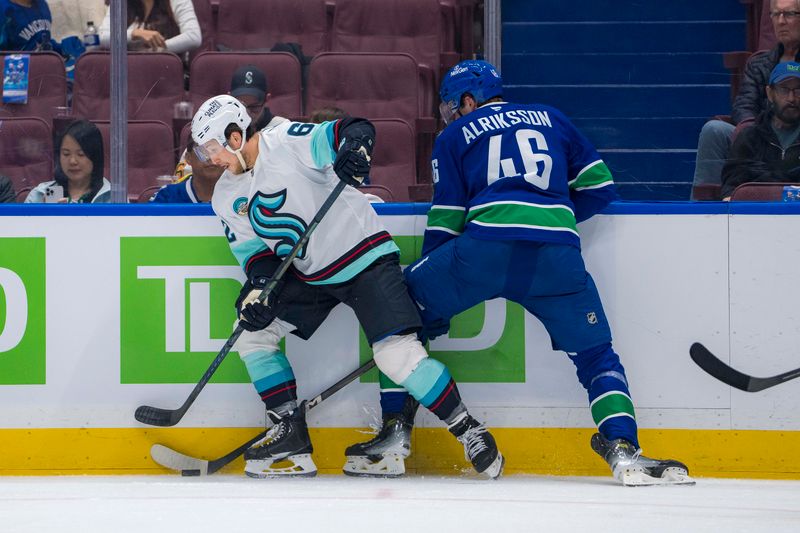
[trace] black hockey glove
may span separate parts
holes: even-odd
[[[239,324],[246,330],[252,332],[262,330],[269,326],[277,315],[273,305],[284,283],[283,279],[279,281],[263,303],[257,300],[259,295],[270,279],[264,275],[245,282],[236,301],[236,307],[240,320]]]
[[[341,146],[338,151],[333,166],[335,172],[340,180],[354,187],[360,186],[369,173],[370,167],[369,146],[359,139],[347,139]]]

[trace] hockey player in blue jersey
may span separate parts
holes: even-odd
[[[493,66],[483,61],[470,60],[459,63],[448,72],[441,85],[441,113],[448,125],[437,139],[432,157],[434,196],[425,233],[421,258],[405,270],[412,297],[418,302],[429,338],[446,333],[451,317],[486,300],[502,297],[518,303],[544,323],[554,349],[566,352],[576,367],[578,379],[588,392],[591,414],[599,430],[591,439],[592,448],[610,465],[614,477],[626,485],[692,483],[685,465],[676,461],[654,460],[641,455],[634,410],[623,365],[612,347],[610,330],[595,284],[583,265],[577,224],[600,212],[616,195],[611,173],[594,148],[560,111],[549,106],[512,104],[502,100],[502,80]]]

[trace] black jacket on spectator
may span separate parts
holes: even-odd
[[[770,50],[756,52],[747,61],[738,93],[734,101],[731,116],[734,123],[738,124],[746,120],[753,120],[768,109],[768,102],[765,90],[772,70],[779,61],[784,51],[784,45],[779,42],[776,47]],[[800,52],[794,59],[800,63]]]
[[[15,197],[16,195],[12,184],[10,178],[4,175],[0,175],[0,203],[6,203],[15,202]]]
[[[728,197],[739,184],[751,182],[791,182],[800,183],[800,138],[784,151],[777,136],[771,127],[772,111],[767,111],[759,116],[754,126],[744,129],[737,137],[732,146],[730,156],[723,168],[721,194],[722,198]]]

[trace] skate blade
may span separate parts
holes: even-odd
[[[345,464],[343,467],[343,473],[348,476],[363,477],[394,478],[403,476],[405,472],[404,457],[400,455],[386,455],[375,461],[371,460],[369,456],[348,456]]]
[[[629,470],[622,473],[619,479],[624,486],[655,486],[678,485],[695,485],[696,481],[688,475],[688,473],[683,468],[666,468],[660,478],[651,476],[646,473],[642,470]]]
[[[498,479],[502,475],[505,463],[505,459],[503,455],[499,452],[496,458],[488,468],[481,473],[491,479]]]
[[[314,477],[317,473],[317,468],[312,459],[310,454],[299,454],[276,460],[246,460],[245,473],[248,477],[262,479],[280,477]]]

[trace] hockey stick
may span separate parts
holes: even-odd
[[[212,377],[244,330],[244,328],[238,323],[237,326],[225,344],[182,405],[177,409],[166,409],[144,405],[138,407],[134,415],[136,420],[145,424],[157,426],[174,426],[180,421],[199,394]],[[308,240],[310,236],[347,184],[341,180],[329,195],[289,253],[282,261],[278,268],[262,291],[258,298],[260,302],[264,301],[290,267],[293,260]]]
[[[690,356],[695,363],[708,373],[719,380],[737,389],[748,392],[757,392],[796,378],[800,377],[800,368],[774,376],[764,378],[751,376],[738,371],[728,365],[722,361],[700,343],[694,343],[690,348]]]
[[[181,471],[182,476],[195,476],[210,475],[218,471],[241,455],[248,448],[267,434],[263,431],[235,449],[219,458],[210,461],[196,458],[183,454],[163,445],[155,444],[151,447],[151,455],[155,462],[166,468]],[[375,365],[374,359],[370,360],[337,382],[327,389],[310,400],[302,402],[300,407],[306,412],[312,409],[350,383],[372,369]]]

